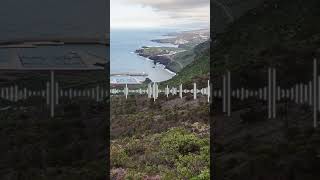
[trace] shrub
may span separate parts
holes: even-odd
[[[204,145],[205,144],[204,140],[202,140],[195,135],[181,128],[174,128],[163,134],[160,143],[161,149],[166,153],[170,155],[174,155],[176,159],[179,154],[188,155],[186,154],[191,153],[195,154],[199,153],[200,147]]]
[[[129,158],[129,157],[125,151],[125,149],[119,146],[111,145],[110,151],[110,155],[111,167],[125,167],[127,162],[128,162]]]
[[[127,155],[128,154],[129,156],[138,155],[144,154],[144,150],[145,151],[143,143],[138,139],[131,139],[129,143],[128,142],[127,146],[125,150]]]
[[[176,168],[176,173],[180,179],[188,179],[199,176],[206,168],[209,168],[210,157],[209,154],[209,139],[201,139],[194,134],[189,132],[184,129],[180,128],[174,128],[163,134],[160,142],[160,146],[161,150],[164,154],[164,158],[170,163],[172,162]]]
[[[201,172],[198,176],[191,178],[191,180],[209,180],[210,178],[210,173],[209,169],[206,169],[202,171]]]
[[[144,179],[142,178],[146,175],[143,173],[132,170],[129,170],[125,178],[127,180],[133,180]]]

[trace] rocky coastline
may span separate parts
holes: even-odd
[[[209,31],[204,29],[201,30],[187,31],[168,34],[165,36],[170,36],[172,37],[161,39],[155,39],[151,40],[152,42],[169,44],[175,45],[178,47],[153,47],[143,46],[135,51],[136,54],[154,61],[154,64],[160,64],[164,65],[166,69],[175,73],[177,73],[178,72],[174,69],[170,67],[171,62],[175,60],[175,54],[186,51],[191,49],[195,46],[207,40],[209,36]]]
[[[149,49],[149,47],[143,47],[140,49],[138,49],[134,52],[138,55],[149,59],[153,61],[155,65],[157,64],[161,64],[165,66],[165,68],[175,73],[177,73],[172,70],[168,65],[172,60],[172,55],[166,50],[161,49],[161,47],[151,47],[156,50],[156,52],[152,52],[148,51]],[[178,51],[178,48],[177,49]]]

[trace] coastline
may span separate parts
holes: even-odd
[[[175,76],[177,73],[173,71],[168,68],[166,68],[168,67],[160,63],[156,63],[158,64],[155,64],[155,66],[162,68],[168,72],[169,73]],[[146,60],[150,61],[155,62],[155,61],[147,57],[145,57],[141,56],[134,52],[137,56],[144,58]]]
[[[175,76],[178,74],[166,68],[164,68],[165,70],[171,74],[173,74]]]
[[[111,34],[113,41],[115,40],[128,39],[132,43],[117,44],[113,44],[114,52],[122,52],[129,51],[128,53],[118,55],[117,53],[113,53],[114,65],[110,64],[115,67],[116,71],[123,71],[121,67],[123,63],[122,59],[133,59],[132,66],[124,69],[127,72],[145,71],[148,75],[149,79],[154,82],[160,82],[169,80],[176,76],[183,68],[194,60],[194,47],[198,45],[200,41],[206,41],[197,30],[184,32],[186,31],[180,31],[173,35],[173,34],[167,31],[150,31],[142,32],[138,31],[133,33],[137,33],[136,37],[129,36],[132,31],[121,31]],[[175,44],[162,42],[158,43],[151,40],[155,39],[169,39],[176,38]],[[188,41],[184,43],[183,38]],[[180,43],[182,46],[178,47]],[[128,77],[124,77],[125,80]],[[207,33],[209,33],[208,29]]]
[[[167,55],[156,53],[158,54],[152,55],[148,55],[144,54],[143,50],[147,48],[159,48],[159,49],[163,48],[167,48],[168,47],[160,46],[151,46],[153,47],[142,46],[142,47],[138,49],[134,52],[137,56],[145,58],[147,60],[152,61],[155,65],[155,66],[163,68],[165,70],[171,74],[175,76],[176,74],[177,76],[177,72],[176,72],[168,67],[169,62],[167,63],[163,63],[163,60],[160,59],[166,59],[166,60],[171,62],[172,60],[172,58]],[[176,47],[169,47],[172,48],[179,49],[178,46]],[[170,44],[175,45],[175,44],[170,43]],[[162,43],[160,42],[159,42],[160,44]],[[154,40],[149,40],[152,41]],[[165,44],[164,42],[163,44]],[[162,66],[159,66],[160,65]]]
[[[138,49],[136,49],[134,53],[139,56],[147,59],[151,61],[156,65],[160,64],[165,67],[163,68],[171,74],[177,75],[177,72],[187,65],[185,61],[181,63],[181,56],[177,59],[175,55],[179,53],[187,51],[191,54],[193,53],[193,48],[202,43],[206,41],[209,37],[209,31],[205,29],[197,29],[190,31],[170,32],[163,35],[164,38],[152,39],[149,41],[154,42],[161,44],[169,44],[174,46],[160,46],[162,45],[156,46],[142,46]],[[177,69],[175,64],[177,64],[181,67]]]
[[[119,73],[128,72],[132,73],[145,72],[150,80],[154,82],[162,82],[171,79],[174,74],[173,72],[169,72],[161,65],[155,65],[153,60],[146,61],[145,57],[138,56],[134,51],[145,45],[150,47],[155,46],[163,47],[172,45],[160,44],[149,41],[154,38],[161,38],[168,30],[146,29],[148,30],[133,30],[129,29],[125,30],[115,31],[111,33],[111,47],[110,59],[111,71],[114,73]],[[123,79],[127,79],[127,77],[123,76]]]

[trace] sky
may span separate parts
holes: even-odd
[[[1,0],[0,13],[0,42],[3,41],[22,40],[43,38],[48,39],[53,38],[60,39],[73,37],[78,38],[98,38],[104,39],[109,30],[109,3],[105,0],[39,0],[14,0]]]
[[[121,28],[125,29],[134,28],[148,28],[171,27],[191,26],[204,27],[209,27],[210,19],[210,0],[110,0],[110,13],[111,29],[116,28]]]

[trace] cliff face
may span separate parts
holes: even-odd
[[[207,83],[208,78],[209,80],[210,66],[210,41],[206,41],[206,42],[200,44],[196,46],[192,49],[193,61],[178,72],[176,76],[171,79],[167,81],[162,83],[164,85],[176,85],[181,83],[185,85],[189,85],[195,82],[201,86],[203,83],[204,87]]]
[[[153,56],[149,57],[149,59],[153,60],[155,64],[158,63],[162,64],[166,66],[167,65],[171,62],[171,59],[169,57],[160,55],[155,55],[157,56]]]

